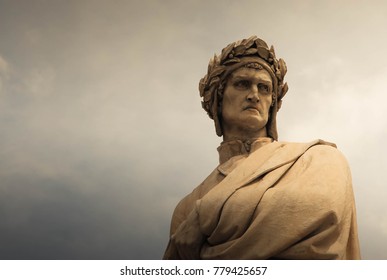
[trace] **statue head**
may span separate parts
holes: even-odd
[[[264,110],[267,114],[263,119],[267,135],[277,141],[278,137],[276,122],[276,115],[281,106],[282,100],[288,89],[287,83],[283,82],[287,69],[285,62],[281,59],[277,60],[273,46],[269,47],[264,41],[254,36],[253,37],[232,43],[223,49],[220,55],[216,55],[210,60],[207,73],[200,81],[199,86],[200,96],[203,98],[202,105],[205,110],[214,121],[217,135],[221,137],[224,133],[223,128],[223,119],[222,108],[226,109],[225,99],[223,103],[224,92],[230,85],[230,81],[243,72],[241,75],[257,76],[257,79],[262,79],[266,81],[262,86],[262,91],[267,90],[270,98],[270,107]],[[246,95],[246,98],[253,98],[249,101],[253,102],[255,97]],[[265,100],[257,100],[264,106]]]

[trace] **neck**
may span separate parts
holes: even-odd
[[[267,137],[267,134],[266,127],[263,127],[263,128],[257,131],[256,130],[252,131],[248,130],[232,130],[225,128],[223,130],[223,141],[239,140],[243,142],[247,141],[249,139],[253,139],[263,137]]]

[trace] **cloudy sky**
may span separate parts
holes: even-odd
[[[307,141],[319,138],[336,143],[347,158],[352,169],[362,253],[364,259],[387,259],[387,150],[384,142],[387,137],[387,35],[387,4],[383,1],[260,1],[123,1],[0,0],[0,259],[160,259],[167,242],[170,218],[176,203],[204,179],[217,164],[216,148],[222,140],[215,135],[213,124],[201,108],[197,82],[205,74],[209,58],[233,41],[255,35],[274,45],[278,57],[284,58],[288,67],[287,81],[290,87],[278,116],[280,141]]]

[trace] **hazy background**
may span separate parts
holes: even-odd
[[[351,164],[357,207],[362,254],[364,259],[387,259],[387,151],[385,144],[387,133],[387,34],[387,5],[385,1],[122,1],[0,0],[0,259],[160,259],[167,242],[170,217],[177,202],[203,180],[217,164],[216,148],[221,141],[215,134],[213,123],[202,110],[198,90],[198,81],[206,72],[208,59],[229,43],[255,34],[275,46],[277,55],[287,61],[289,90],[278,116],[280,141],[307,141],[320,138],[336,143]]]

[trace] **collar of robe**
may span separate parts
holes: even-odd
[[[261,137],[259,138],[249,139],[245,141],[237,140],[226,141],[222,142],[218,148],[220,165],[217,168],[219,172],[225,176],[227,176],[235,167],[239,165],[241,161],[245,159],[253,152],[265,145],[273,142],[273,139],[269,137]]]

